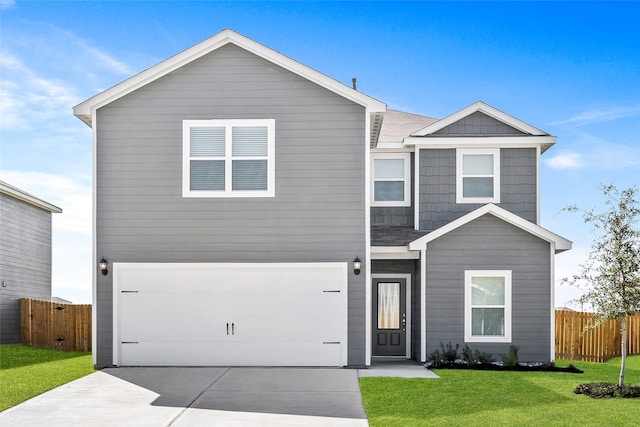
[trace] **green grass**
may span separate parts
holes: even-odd
[[[73,380],[84,376],[94,371],[90,353],[43,349],[19,345],[0,345],[0,411],[4,410],[37,395]]]
[[[640,426],[640,399],[595,399],[573,393],[574,387],[583,382],[605,381],[617,383],[620,361],[619,357],[604,364],[580,362],[558,361],[557,366],[567,366],[571,363],[584,370],[584,374],[536,372],[480,371],[458,370],[435,370],[441,379],[410,379],[365,377],[360,379],[364,405],[371,426],[582,426]],[[640,356],[634,356],[627,359],[626,384],[640,384]]]

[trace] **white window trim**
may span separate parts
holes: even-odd
[[[371,207],[392,207],[411,206],[411,153],[372,153],[371,160]],[[375,159],[400,159],[404,161],[404,200],[400,201],[375,201]],[[382,181],[390,181],[389,179],[379,180]]]
[[[500,203],[500,148],[487,148],[485,149],[456,149],[456,202],[460,204],[469,203]],[[493,197],[477,197],[473,198],[469,197],[463,197],[463,155],[486,155],[488,154],[493,155],[493,164],[494,168],[493,175]]]
[[[198,198],[235,197],[275,197],[275,119],[211,119],[209,120],[183,120],[183,150],[182,193],[183,197]],[[253,191],[232,191],[231,186],[231,168],[228,163],[233,160],[230,136],[226,137],[225,162],[225,190],[216,191],[212,190],[198,191],[192,191],[190,187],[190,128],[196,126],[226,127],[228,136],[232,127],[243,126],[267,126],[268,131],[267,160],[267,190]],[[253,157],[245,157],[242,159],[251,160]],[[265,159],[262,155],[259,159]]]
[[[512,340],[512,270],[467,270],[465,272],[465,328],[464,333],[466,342],[501,343],[510,343]],[[505,302],[504,309],[505,331],[504,336],[472,336],[472,329],[471,277],[504,277],[505,281]]]

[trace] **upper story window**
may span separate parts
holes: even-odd
[[[275,190],[275,121],[271,119],[255,119],[253,120],[184,120],[183,125],[183,197],[274,197]]]
[[[467,270],[465,274],[465,342],[511,342],[511,270],[491,270],[487,271]]]
[[[372,155],[372,201],[371,206],[411,206],[411,198],[410,153],[376,153]]]
[[[457,203],[500,203],[500,149],[456,149],[456,197]]]

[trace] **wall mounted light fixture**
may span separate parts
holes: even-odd
[[[359,275],[361,270],[362,265],[362,261],[358,258],[360,257],[356,257],[353,261],[353,265],[354,273],[355,275]]]
[[[103,257],[99,262],[99,267],[102,274],[102,275],[106,276],[108,273],[108,263]]]

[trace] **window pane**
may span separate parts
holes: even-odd
[[[211,161],[205,160],[192,160],[190,163],[190,180],[191,190],[225,190],[225,162],[222,160]]]
[[[404,159],[374,159],[374,169],[375,179],[404,179]]]
[[[267,190],[267,160],[233,160],[232,179],[232,190]]]
[[[376,181],[374,187],[374,201],[404,201],[404,182],[394,182]]]
[[[471,305],[504,305],[504,277],[471,277]]]
[[[474,308],[472,311],[472,336],[504,336],[504,309],[500,308],[493,308],[489,309],[483,308]]]
[[[493,197],[493,178],[489,177],[485,178],[476,178],[464,177],[463,180],[463,197],[467,198],[478,197]]]
[[[400,325],[400,283],[378,283],[378,329],[399,329]]]
[[[494,172],[493,167],[493,155],[489,154],[484,155],[463,155],[463,174],[466,175],[493,175]]]
[[[208,156],[219,157],[223,157],[225,154],[225,127],[190,127],[190,157],[197,157]]]
[[[265,125],[264,127],[233,127],[232,132],[232,156],[267,156],[268,144],[268,129]]]

